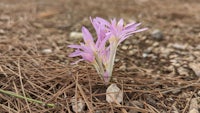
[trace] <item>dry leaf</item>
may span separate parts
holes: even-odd
[[[123,99],[123,92],[119,89],[121,88],[118,88],[116,84],[112,84],[107,88],[106,93],[106,101],[110,103],[121,103]]]

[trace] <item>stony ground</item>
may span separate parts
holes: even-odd
[[[74,97],[83,101],[86,105],[82,112],[87,112],[106,113],[110,112],[121,113],[135,113],[140,112],[165,113],[167,112],[172,113],[199,113],[200,109],[200,56],[200,13],[199,0],[178,0],[174,1],[164,0],[125,0],[121,1],[105,0],[44,0],[40,1],[34,0],[0,0],[0,93],[0,113],[24,113],[28,112],[41,113],[50,113],[73,112],[71,99]],[[110,84],[115,83],[123,90],[124,98],[122,104],[108,104],[105,99],[105,91],[109,84],[105,85],[97,75],[93,67],[88,64],[83,62],[77,65],[69,65],[78,58],[68,58],[68,54],[72,52],[72,49],[67,48],[67,45],[77,43],[82,40],[79,35],[74,36],[73,33],[78,35],[83,25],[87,27],[95,34],[89,19],[90,16],[94,17],[98,16],[107,19],[118,18],[123,18],[127,23],[135,21],[142,23],[142,27],[148,27],[149,30],[131,37],[127,40],[119,47],[113,74],[113,79]],[[34,99],[43,102],[42,104],[37,103],[1,92],[3,91],[10,91],[21,96]]]

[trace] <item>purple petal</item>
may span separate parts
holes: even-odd
[[[120,40],[118,44],[119,44],[129,37],[133,35],[135,33],[144,31],[148,29],[149,28],[143,28],[141,29],[130,31],[127,32],[122,34]]]
[[[112,21],[111,19],[111,24],[114,26],[116,26],[116,19],[115,17]]]
[[[87,53],[82,53],[81,55],[83,59],[87,61],[92,62],[94,61],[94,55]]]
[[[105,72],[103,77],[105,82],[109,82],[109,75],[107,71]]]
[[[93,38],[91,34],[88,30],[87,28],[83,27],[82,28],[83,38],[85,43],[87,44],[91,43],[89,44],[93,43],[94,43],[94,42]]]
[[[81,56],[82,52],[78,50],[76,50],[76,51],[68,55],[70,57],[72,57]]]
[[[80,59],[72,63],[71,64],[71,65],[75,65],[79,63],[79,62],[84,60],[85,59]]]
[[[133,24],[129,24],[125,26],[125,30],[130,29],[135,29],[140,25],[142,24],[140,23],[131,23]]]
[[[141,32],[147,30],[149,28],[141,28],[143,29],[139,29],[135,31],[134,32],[134,33]]]
[[[123,19],[120,19],[118,23],[118,27],[122,28],[124,24],[124,23]]]
[[[108,21],[102,18],[98,17],[94,18],[96,19],[92,19],[95,20],[100,23],[104,25],[109,26],[110,24]]]
[[[108,37],[106,37],[102,40],[100,46],[99,44],[99,49],[104,49],[106,44],[106,43],[110,37],[106,36]]]

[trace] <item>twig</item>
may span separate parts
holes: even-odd
[[[185,108],[184,108],[182,113],[186,113],[187,108],[188,108],[193,96],[194,96],[194,95],[197,89],[195,89],[195,91],[194,91],[189,99],[186,104]]]
[[[132,109],[138,112],[147,113],[150,111],[137,107],[129,106],[119,105],[115,105],[115,107],[121,108],[125,108]]]
[[[5,105],[1,104],[0,105],[1,107],[9,111],[9,113],[11,112],[14,113],[19,113],[17,111]]]
[[[20,80],[20,82],[22,90],[23,95],[25,98],[26,103],[29,111],[31,113],[30,107],[26,97],[23,84],[22,79],[21,72],[20,59],[18,59],[18,64],[17,62],[18,68],[18,73]]]
[[[93,111],[92,106],[88,101],[84,92],[80,85],[77,83],[77,86],[81,94],[87,105],[90,112],[92,113]]]
[[[200,83],[197,83],[200,81],[198,80],[197,82],[193,83],[183,86],[181,86],[177,88],[171,89],[164,91],[161,92],[162,94],[166,94],[171,92],[174,91],[183,89],[193,86],[199,86]]]
[[[149,104],[145,102],[145,105],[148,106],[149,110],[150,108],[152,112],[155,113],[160,113],[156,108]]]

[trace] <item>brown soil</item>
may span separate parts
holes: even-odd
[[[114,112],[118,113],[125,112],[133,113],[142,112],[163,113],[167,112],[186,113],[191,109],[191,99],[200,97],[200,85],[199,81],[200,73],[200,25],[200,13],[199,0],[119,0],[29,0],[0,0],[0,89],[13,92],[17,94],[44,102],[43,105],[21,99],[4,93],[0,93],[0,113],[10,112],[25,113],[31,112],[38,113],[50,113],[73,112],[72,109],[70,99],[74,96],[78,98],[83,98],[86,103],[86,108],[81,112],[88,112],[105,113]],[[123,18],[127,23],[131,21],[141,22],[143,27],[148,27],[149,30],[129,38],[118,48],[117,59],[113,74],[113,80],[108,84],[115,83],[124,91],[124,99],[122,105],[112,104],[108,104],[105,99],[105,91],[107,87],[100,79],[96,73],[95,69],[89,64],[82,62],[77,65],[71,65],[69,64],[79,58],[69,58],[67,55],[73,51],[66,45],[78,43],[82,40],[69,38],[70,32],[76,31],[80,32],[82,26],[86,26],[95,34],[89,19],[90,16],[94,17],[98,16],[107,19],[118,18]],[[163,40],[158,40],[154,39],[151,34],[157,28],[163,35]],[[45,104],[54,103],[55,107],[50,107]]]

